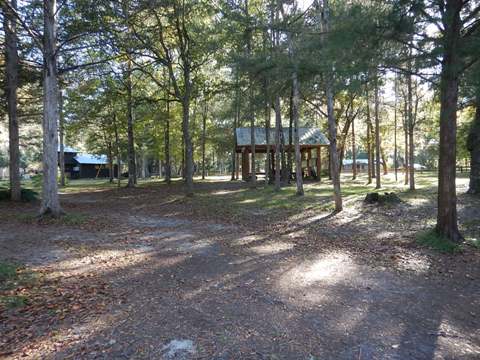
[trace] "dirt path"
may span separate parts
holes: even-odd
[[[34,320],[28,331],[32,335],[18,340],[14,348],[0,342],[5,359],[29,358],[74,359],[400,359],[474,359],[480,357],[480,275],[469,270],[443,274],[432,274],[424,263],[429,259],[419,256],[405,257],[404,263],[411,267],[405,271],[365,260],[364,254],[342,248],[313,251],[303,243],[292,240],[292,234],[274,235],[262,231],[250,232],[239,226],[168,215],[151,215],[147,209],[127,211],[135,202],[117,206],[118,212],[102,213],[102,223],[115,224],[105,228],[75,227],[55,224],[43,225],[31,223],[20,226],[13,220],[0,226],[0,246],[2,257],[23,262],[38,270],[44,271],[49,282],[56,278],[64,286],[73,286],[81,296],[70,301],[68,314],[43,325]],[[84,197],[82,211],[93,214],[90,195]],[[10,324],[14,315],[7,314],[2,317]],[[97,213],[102,206],[93,198]],[[12,329],[6,325],[2,331],[11,334]]]

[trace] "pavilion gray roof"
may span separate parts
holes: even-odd
[[[308,146],[329,145],[329,141],[325,135],[317,128],[299,128],[300,144],[302,146]],[[251,145],[251,129],[249,128],[236,128],[237,146],[247,146]],[[257,127],[254,128],[255,134],[255,145],[266,145],[266,129]],[[269,145],[275,145],[275,129],[270,129],[269,140]],[[284,127],[283,130],[283,135],[286,143],[288,144],[289,134],[289,128]]]

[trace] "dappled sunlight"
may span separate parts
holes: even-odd
[[[82,323],[79,323],[50,330],[41,336],[32,338],[22,344],[16,352],[24,357],[38,358],[38,350],[43,354],[42,358],[48,358],[56,356],[60,350],[63,350],[67,347],[72,347],[81,343],[85,343],[96,334],[109,329],[115,321],[116,317],[114,313],[109,313],[99,316],[93,315],[83,319]]]
[[[239,201],[238,203],[243,204],[255,203],[259,200],[255,198],[252,199],[247,199]]]
[[[255,246],[250,248],[250,250],[258,254],[263,255],[267,255],[276,254],[291,250],[294,248],[295,244],[291,243],[272,243],[270,244],[266,244]]]
[[[279,280],[279,287],[287,291],[303,288],[307,288],[313,285],[332,285],[342,281],[352,276],[355,272],[357,267],[350,255],[344,252],[336,251],[320,255],[317,259],[304,262],[294,267],[285,273]]]
[[[395,257],[395,267],[400,270],[404,270],[411,271],[417,273],[427,273],[431,266],[431,262],[428,257],[422,254],[413,252],[405,252]]]
[[[235,246],[243,246],[251,244],[257,242],[261,241],[265,238],[259,235],[253,234],[251,235],[242,236],[237,238],[236,238],[230,242],[230,245]]]
[[[236,189],[228,190],[222,189],[224,190],[211,191],[213,192],[208,193],[208,195],[215,195],[220,196],[236,194],[243,193],[247,190],[245,189]]]
[[[469,356],[478,356],[480,353],[480,343],[477,341],[478,337],[478,330],[476,334],[466,334],[463,330],[456,327],[453,323],[444,318],[441,322],[437,332],[431,335],[436,336],[437,344],[438,345],[435,351],[435,357],[441,358],[445,348],[448,348],[451,352],[455,353],[458,358],[462,357],[474,359]]]

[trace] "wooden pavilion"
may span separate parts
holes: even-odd
[[[321,168],[321,148],[329,145],[329,141],[325,135],[317,128],[299,128],[300,145],[300,149],[302,156],[302,174],[309,176],[315,175],[319,179]],[[241,154],[241,165],[242,179],[247,180],[251,177],[250,155],[252,151],[251,140],[251,128],[236,128],[237,178],[239,174],[239,158]],[[255,137],[255,153],[267,153],[266,128],[254,127]],[[270,171],[274,174],[277,167],[275,163],[275,129],[270,129],[269,136],[269,142],[271,161],[270,160],[271,167]],[[294,152],[294,145],[289,146],[289,128],[283,128],[282,132],[284,148],[286,152],[290,151]]]

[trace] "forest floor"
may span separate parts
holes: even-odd
[[[61,201],[67,215],[59,220],[37,220],[38,203],[14,204],[0,201],[0,359],[7,359],[403,359],[480,359],[480,198],[465,194],[467,179],[458,178],[460,227],[467,240],[462,246],[443,253],[420,245],[416,237],[435,223],[435,176],[426,173],[418,175],[418,191],[409,192],[389,178],[381,191],[395,191],[403,201],[394,204],[365,205],[362,200],[373,187],[365,185],[365,177],[353,182],[344,175],[343,191],[346,209],[338,214],[331,214],[331,183],[306,183],[304,198],[294,197],[294,187],[287,187],[277,194],[270,188],[249,189],[247,184],[214,178],[196,184],[196,195],[192,198],[183,197],[181,182],[168,185],[156,180],[142,182],[136,189],[116,188],[103,181],[73,181],[62,190]]]

